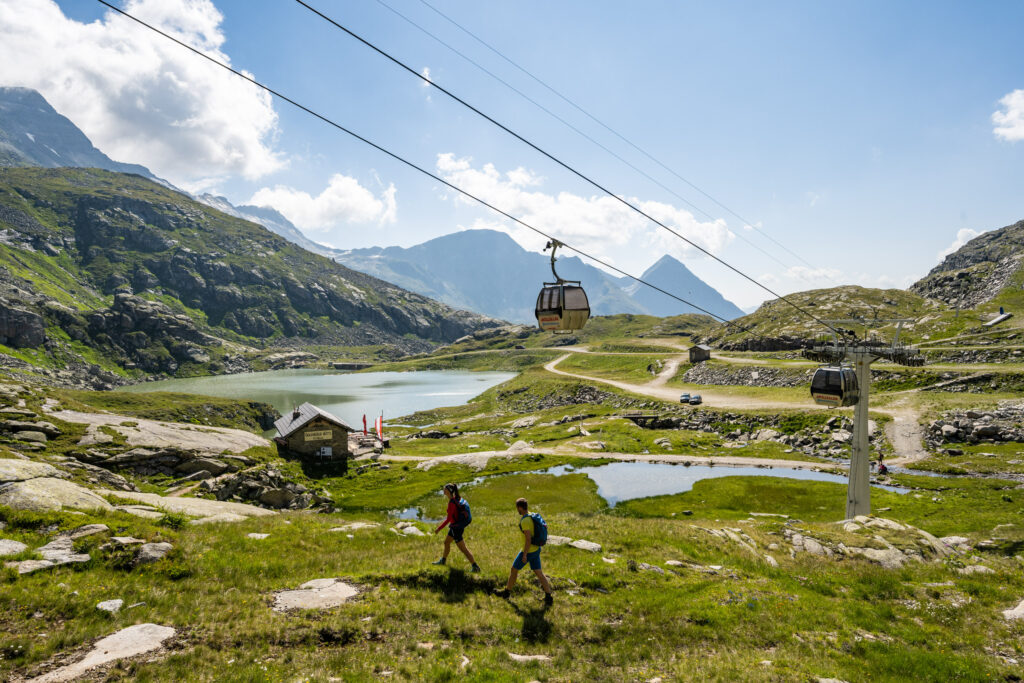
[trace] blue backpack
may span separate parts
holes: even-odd
[[[533,521],[534,529],[531,538],[531,544],[539,547],[546,544],[548,537],[548,528],[546,522],[540,514],[536,513],[530,513],[522,517],[519,524],[521,532],[522,530],[522,520],[529,516]]]
[[[458,510],[456,522],[462,526],[468,526],[472,520],[472,516],[470,507],[468,503],[464,498],[460,498],[457,502]]]

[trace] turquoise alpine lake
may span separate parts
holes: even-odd
[[[118,391],[143,392],[167,391],[264,402],[272,405],[282,414],[307,401],[349,422],[352,426],[361,428],[362,416],[366,415],[370,428],[377,415],[383,414],[386,421],[419,411],[461,404],[492,387],[515,377],[515,373],[498,372],[444,371],[345,373],[309,369],[296,369],[191,378],[180,378],[151,382],[123,387]]]

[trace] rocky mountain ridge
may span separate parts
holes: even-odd
[[[0,168],[0,336],[5,344],[19,348],[38,347],[68,360],[82,357],[81,345],[128,371],[175,375],[183,367],[213,363],[207,370],[224,371],[231,358],[230,348],[258,348],[290,341],[303,344],[390,345],[400,352],[423,351],[498,322],[475,314],[455,310],[310,253],[252,223],[228,216],[146,179],[94,169]]]

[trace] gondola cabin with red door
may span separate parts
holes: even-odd
[[[855,405],[859,400],[859,388],[855,371],[851,365],[828,365],[820,367],[816,370],[811,383],[811,396],[817,404],[832,407],[846,407]]]
[[[546,282],[538,296],[535,308],[535,315],[540,329],[557,333],[572,332],[583,328],[590,316],[589,301],[580,281],[571,281],[562,279],[555,270],[555,250],[562,244],[556,240],[550,240],[544,250],[551,248],[551,268],[556,282]]]

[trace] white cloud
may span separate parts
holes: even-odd
[[[1004,96],[999,102],[1002,108],[992,114],[992,121],[994,125],[994,134],[998,137],[1012,142],[1024,140],[1024,89],[1017,89]]]
[[[327,187],[315,197],[306,192],[282,185],[258,190],[247,203],[254,205],[273,207],[302,230],[328,230],[346,223],[395,223],[397,210],[395,185],[391,184],[377,197],[354,178],[336,173],[330,179]]]
[[[430,87],[431,83],[432,83],[430,70],[429,67],[424,67],[420,74],[422,79],[421,82],[422,87]]]
[[[207,183],[206,178],[240,174],[253,180],[283,167],[285,162],[272,147],[279,123],[269,94],[121,16],[109,11],[99,20],[86,24],[67,18],[53,0],[0,0],[0,84],[35,88],[58,110],[83,130],[95,145],[116,160],[146,165],[158,175],[182,185]],[[225,63],[231,59],[220,49],[226,39],[221,28],[222,16],[210,0],[127,0],[124,9]]]
[[[958,231],[955,240],[945,249],[938,253],[939,260],[941,260],[959,249],[972,239],[982,233],[968,228],[963,228]]]
[[[843,274],[841,270],[827,267],[813,268],[802,266],[790,266],[782,274],[768,273],[762,275],[757,279],[764,284],[775,288],[782,284],[787,286],[783,288],[792,292],[794,285],[804,289],[812,289],[836,286],[838,284],[846,284],[842,282]]]
[[[548,194],[537,190],[544,183],[541,178],[521,167],[502,174],[491,163],[475,168],[469,158],[457,158],[452,154],[438,154],[436,167],[438,174],[447,181],[473,194],[544,232],[555,236],[580,249],[617,265],[635,267],[629,257],[644,253],[647,262],[651,253],[659,255],[668,253],[681,259],[691,257],[698,253],[694,248],[644,218],[614,198],[604,195],[586,197],[566,192]],[[689,212],[666,203],[628,198],[631,203],[712,253],[719,253],[734,237],[723,220],[700,222]],[[495,226],[499,226],[527,249],[541,250],[547,238],[517,224],[500,220]],[[457,194],[456,201],[478,206],[476,202]]]

